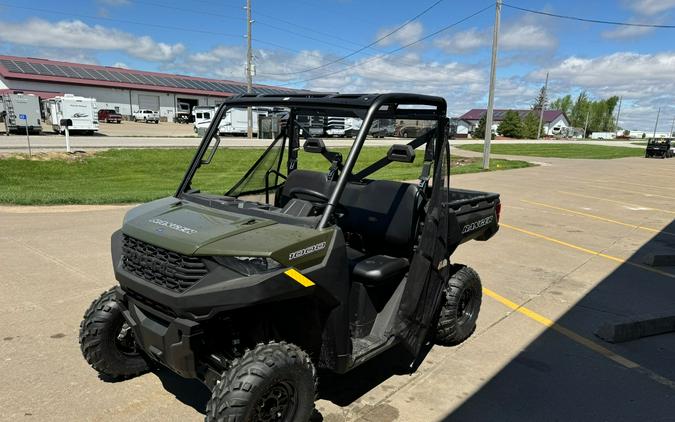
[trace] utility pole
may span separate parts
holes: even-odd
[[[587,115],[585,124],[584,133],[584,140],[587,136],[587,131],[589,120],[590,115],[590,111],[591,110],[587,111]]]
[[[547,72],[546,77],[544,89],[543,95],[544,93],[543,101],[541,105],[540,116],[537,135],[537,140],[539,140],[540,139],[543,122],[544,108],[545,110],[546,103],[547,91],[547,87],[549,76],[549,72]]]
[[[670,132],[669,137],[673,137],[673,135],[675,127],[675,117],[674,117],[671,125],[671,129]]]
[[[246,0],[247,26],[247,63],[246,67],[247,87],[247,94],[252,94],[252,80],[253,76],[252,67],[252,29],[251,27],[252,23],[251,0]],[[252,107],[247,107],[247,130],[248,138],[252,140],[253,132],[253,118]]]
[[[490,152],[494,104],[494,96],[496,73],[496,68],[498,45],[498,38],[500,21],[500,17],[502,4],[502,0],[496,0],[496,9],[492,48],[491,67],[488,100],[488,107],[486,117],[483,158],[483,169],[489,170],[490,166]]]
[[[655,124],[653,134],[653,138],[656,138],[656,132],[659,120],[660,114],[660,108],[659,106],[657,113],[656,121]]]
[[[621,109],[622,99],[622,95],[619,99],[617,115],[616,119],[615,128],[615,132],[618,131],[619,127],[619,118]]]

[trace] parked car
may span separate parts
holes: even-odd
[[[143,109],[134,113],[133,117],[134,121],[141,121],[146,123],[150,122],[159,123],[159,113],[152,110],[147,109]]]
[[[675,145],[671,139],[665,138],[661,138],[657,139],[653,138],[649,140],[646,148],[645,157],[648,158],[652,157],[667,158],[672,158],[675,154]]]
[[[429,129],[428,127],[406,126],[401,126],[396,128],[394,136],[398,137],[407,138],[412,138],[420,136],[427,132]]]
[[[98,112],[98,118],[99,122],[115,123],[120,124],[122,120],[122,115],[113,109],[100,109]]]

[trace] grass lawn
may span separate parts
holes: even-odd
[[[143,202],[174,194],[195,152],[192,148],[179,149],[127,149],[109,150],[91,154],[68,155],[60,153],[50,153],[36,154],[31,161],[23,153],[0,157],[0,203],[22,205],[69,204],[103,204]],[[195,176],[192,186],[206,192],[222,193],[234,184],[251,166],[262,153],[262,149],[220,148],[210,165],[202,166]],[[373,178],[403,180],[418,179],[421,169],[423,153],[419,151],[413,164],[392,163],[375,174]],[[328,171],[329,163],[320,155],[301,152],[299,159],[299,168],[323,171]],[[453,174],[477,172],[482,170],[480,159],[453,157]],[[366,148],[362,151],[357,169],[373,162],[385,155],[388,148]],[[522,161],[492,160],[492,168],[497,170],[528,167],[529,163]],[[348,149],[339,149],[345,157]]]
[[[498,142],[493,142],[491,148],[491,152],[495,154],[546,157],[569,158],[602,159],[607,159],[644,156],[644,150],[640,148],[582,144],[564,144],[560,143],[544,144],[498,144]],[[474,145],[459,145],[458,148],[473,151],[479,152],[483,151],[483,144],[476,144]]]

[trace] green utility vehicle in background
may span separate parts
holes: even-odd
[[[317,368],[344,374],[394,346],[402,349],[401,362],[414,372],[430,341],[445,345],[459,344],[473,333],[481,304],[481,281],[474,270],[451,261],[451,254],[463,241],[489,239],[497,232],[500,207],[499,194],[449,188],[450,159],[445,99],[411,94],[297,95],[246,95],[230,98],[220,106],[175,195],[139,206],[127,212],[121,229],[112,235],[112,259],[118,286],[102,294],[85,313],[80,332],[81,349],[88,363],[106,377],[121,379],[138,375],[157,362],[184,377],[202,380],[213,392],[207,407],[206,421],[307,421],[312,413],[318,392]],[[228,161],[227,151],[219,151],[218,124],[228,110],[274,106],[288,111],[280,134],[250,167]],[[407,119],[429,121],[434,125],[408,144],[392,145],[386,154],[371,163],[359,159],[362,148],[384,142],[366,138],[372,125],[382,119]],[[302,125],[307,116],[363,118],[362,125],[346,158],[329,148]],[[387,166],[408,166],[420,174],[416,182],[386,180]],[[327,162],[322,170],[302,168],[304,154],[321,154]],[[240,172],[238,182],[206,193],[203,186],[220,186],[226,172]]]

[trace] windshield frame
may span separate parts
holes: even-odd
[[[411,94],[393,94],[351,95],[303,95],[289,96],[241,95],[225,101],[218,108],[175,194],[176,198],[181,199],[192,190],[191,183],[196,172],[202,164],[202,160],[218,131],[219,123],[229,109],[251,107],[286,107],[290,109],[286,130],[282,130],[273,143],[281,141],[289,149],[286,156],[288,166],[292,160],[297,159],[297,151],[300,146],[300,139],[293,129],[294,116],[308,110],[329,114],[334,113],[363,116],[363,121],[344,162],[342,171],[331,193],[317,228],[321,229],[327,226],[331,215],[335,210],[344,189],[351,176],[354,167],[374,121],[384,118],[391,119],[400,119],[435,120],[437,137],[446,139],[447,107],[445,100],[441,97]],[[423,109],[406,108],[406,106],[427,106]],[[289,138],[280,140],[279,137]]]

